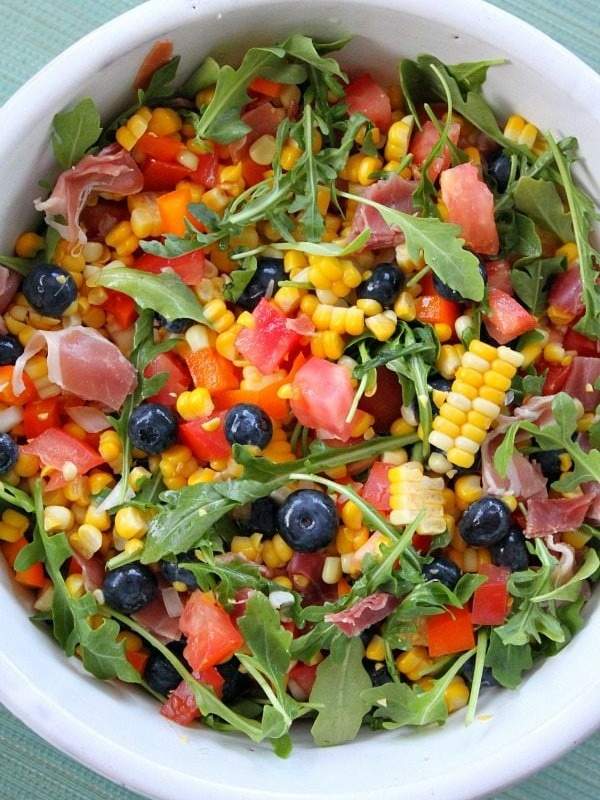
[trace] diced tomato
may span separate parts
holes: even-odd
[[[354,390],[348,370],[344,366],[313,356],[299,369],[292,381],[292,396],[289,403],[295,416],[302,425],[322,432],[324,438],[333,438],[345,441],[349,439],[351,434],[351,425],[347,420],[354,398]]]
[[[166,373],[168,377],[166,381],[157,393],[150,400],[160,403],[173,408],[180,393],[189,389],[191,382],[191,377],[185,364],[174,354],[170,352],[164,352],[155,357],[144,369],[144,376],[148,378],[159,373]]]
[[[377,375],[377,385],[375,393],[369,397],[363,395],[358,405],[361,409],[374,416],[375,420],[373,427],[376,433],[380,435],[388,435],[393,422],[400,417],[402,402],[402,389],[396,373],[384,366],[379,366],[376,371]]]
[[[262,298],[252,312],[254,323],[253,327],[244,327],[237,335],[235,343],[240,353],[258,369],[263,375],[268,375],[274,372],[290,354],[294,347],[299,343],[301,336],[287,325],[287,317],[272,301]]]
[[[507,582],[510,575],[510,569],[492,564],[484,564],[479,567],[479,572],[487,577],[486,582],[477,587],[472,598],[471,618],[473,625],[500,625],[504,623],[508,610],[509,595],[507,588]]]
[[[288,675],[288,682],[287,684],[288,690],[296,700],[302,701],[306,701],[310,696],[316,677],[317,664],[308,665],[302,662],[298,662],[293,666]]]
[[[542,389],[542,395],[547,396],[555,394],[561,391],[565,385],[570,373],[572,369],[572,364],[562,365],[555,362],[550,364],[540,365],[539,372],[542,373],[547,370],[546,377]]]
[[[192,452],[197,459],[204,461],[215,461],[228,458],[231,453],[231,447],[224,434],[223,420],[227,412],[221,411],[209,418],[199,419],[181,423],[179,427],[179,438]]]
[[[388,474],[390,468],[394,465],[379,461],[375,461],[369,472],[367,479],[361,493],[362,497],[379,511],[386,512],[390,510],[390,488]]]
[[[414,132],[411,138],[409,151],[413,156],[413,163],[418,167],[424,164],[430,154],[432,149],[441,138],[437,128],[430,119],[423,123],[422,127]],[[427,175],[431,181],[435,181],[443,170],[447,169],[451,162],[451,155],[448,146],[443,146],[441,155],[434,158],[428,168]],[[460,125],[452,122],[449,133],[449,140],[456,145],[460,134]]]
[[[467,607],[457,608],[453,607],[445,610],[441,613],[426,617],[426,624],[429,655],[435,657],[457,653],[472,649],[475,645],[475,638],[471,613]]]
[[[600,340],[592,340],[570,327],[563,338],[563,345],[566,350],[572,350],[576,351],[577,355],[586,357],[596,357],[600,355]]]
[[[195,387],[204,387],[213,395],[220,392],[239,388],[238,370],[233,363],[220,354],[214,347],[210,346],[185,354],[185,360],[191,375]]]
[[[415,305],[415,311],[417,320],[424,324],[436,325],[437,324],[444,324],[449,325],[453,330],[457,319],[462,314],[462,309],[459,303],[443,297],[435,291],[431,274],[429,272],[421,281],[422,293],[416,298]]]
[[[507,259],[497,259],[484,262],[487,278],[487,286],[497,288],[512,296],[514,292],[510,276],[511,264]]]
[[[167,699],[160,708],[160,714],[169,719],[183,726],[188,725],[201,716],[194,694],[186,682],[182,680],[180,684],[170,693]]]
[[[244,643],[243,637],[225,610],[214,598],[211,594],[196,590],[190,596],[185,606],[180,619],[180,628],[187,641],[184,651],[184,656],[193,670],[200,672],[208,667],[212,667],[230,658]]]
[[[489,314],[484,315],[484,323],[489,334],[498,344],[506,344],[526,332],[536,327],[538,323],[537,318],[531,314],[514,298],[497,288],[490,288],[488,294]]]
[[[169,258],[165,258],[148,253],[141,256],[133,263],[133,267],[143,270],[150,273],[157,274],[168,268],[174,271],[186,285],[196,285],[204,277],[205,265],[205,251],[201,249],[196,249],[177,257]]]
[[[125,655],[128,662],[141,674],[143,674],[145,668],[149,658],[148,652],[141,650],[126,650]]]
[[[466,246],[475,252],[484,255],[495,255],[499,248],[499,238],[494,216],[494,199],[493,194],[481,178],[478,167],[470,162],[467,162],[444,170],[440,176],[441,198],[447,210],[447,221],[460,226]]]
[[[117,326],[122,330],[126,330],[134,323],[138,316],[135,302],[131,296],[118,291],[107,288],[105,290],[107,294],[107,299],[103,305],[104,310],[111,314]]]
[[[37,455],[43,464],[60,471],[71,462],[76,468],[78,474],[84,474],[103,463],[104,459],[98,452],[87,443],[76,438],[60,428],[52,427],[47,429],[25,445],[21,445],[21,451],[27,454]]]
[[[28,440],[34,439],[36,437],[48,428],[56,428],[60,426],[60,401],[58,397],[51,397],[34,400],[26,404],[23,408],[23,422],[25,435]]]
[[[192,183],[199,184],[207,188],[214,188],[217,182],[219,169],[219,161],[216,153],[211,152],[197,154],[198,160],[198,165],[191,175],[189,179]]]
[[[27,373],[23,372],[22,377],[24,385],[24,389],[17,394],[13,391],[12,384],[14,369],[14,365],[4,365],[0,367],[0,402],[7,404],[5,405],[23,406],[38,397],[36,386],[33,381]]]
[[[380,131],[385,132],[389,129],[392,119],[392,114],[390,98],[383,89],[372,77],[368,72],[348,83],[345,92],[349,114],[359,112],[369,119]]]

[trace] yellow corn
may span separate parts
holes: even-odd
[[[317,330],[323,331],[328,330],[341,334],[360,335],[364,330],[365,323],[364,314],[361,310],[355,306],[350,307],[340,306],[336,306],[325,303],[318,303],[312,315],[312,320]]]
[[[316,357],[337,361],[343,354],[345,347],[345,343],[343,338],[339,332],[329,330],[318,331],[310,337],[310,347],[312,355]]]
[[[377,661],[385,661],[385,646],[384,639],[379,634],[375,634],[369,641],[365,650],[365,657],[370,660]]]
[[[22,538],[29,526],[29,520],[26,516],[15,510],[10,509],[6,509],[2,514],[0,522],[0,540],[10,542],[15,542]]]
[[[444,516],[443,499],[444,479],[440,477],[432,478],[424,474],[423,466],[418,462],[413,461],[391,468],[388,472],[388,478],[390,486],[390,521],[395,525],[407,525],[413,522],[422,509],[426,512],[416,528],[417,533],[431,535],[441,533],[446,530],[446,524]]]
[[[165,485],[170,489],[177,489],[187,485],[189,477],[193,475],[199,466],[191,451],[187,446],[180,444],[176,444],[162,452],[159,464],[159,468]]]
[[[147,130],[152,114],[149,108],[144,106],[137,110],[116,132],[115,137],[118,143],[126,150],[131,151],[139,139]]]
[[[399,161],[408,153],[408,147],[414,124],[414,117],[410,114],[401,119],[393,122],[388,131],[384,154],[387,161],[395,160]]]
[[[214,411],[214,404],[208,390],[203,387],[198,387],[190,391],[184,391],[177,397],[176,404],[176,410],[183,419],[187,421],[209,416]]]
[[[85,558],[89,559],[102,548],[103,541],[102,532],[95,526],[91,524],[81,524],[78,529],[69,536],[69,542],[72,548]]]
[[[293,556],[294,552],[279,534],[275,534],[272,539],[265,540],[262,544],[262,552],[261,554],[263,563],[270,569],[279,569],[285,566]]]
[[[140,538],[146,533],[148,526],[148,520],[146,515],[143,510],[133,506],[124,506],[119,508],[115,516],[114,523],[114,529],[116,534],[122,539],[126,540],[136,538]]]
[[[25,258],[31,258],[37,254],[44,246],[44,240],[39,234],[29,231],[21,234],[17,239],[15,243],[15,253],[18,257]]]
[[[430,672],[434,663],[430,657],[427,648],[420,645],[416,645],[409,650],[404,652],[397,656],[396,660],[396,664],[398,671],[412,681],[416,681],[420,679]]]
[[[494,419],[498,416],[517,369],[523,362],[523,355],[504,346],[496,348],[478,340],[472,340],[467,351],[462,354],[460,366],[455,370],[455,377],[450,391],[433,421],[429,442],[444,452],[451,463],[457,466],[467,468],[471,467],[481,444]]]
[[[181,117],[175,109],[164,107],[157,107],[152,110],[151,116],[148,122],[147,131],[158,136],[171,136],[177,133],[181,130],[183,122]]]
[[[387,341],[394,335],[398,319],[394,311],[387,310],[373,316],[368,317],[365,321],[365,325],[368,329],[378,341]]]

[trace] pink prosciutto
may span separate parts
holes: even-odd
[[[572,359],[570,371],[563,389],[571,396],[581,401],[583,408],[585,412],[594,412],[600,401],[600,391],[594,388],[600,377],[600,358],[588,356],[577,356]]]
[[[333,623],[344,633],[349,636],[358,636],[364,630],[374,624],[386,618],[399,603],[400,599],[386,592],[377,592],[358,601],[351,607],[340,612],[325,615],[325,621]]]
[[[588,509],[593,499],[592,495],[583,495],[572,498],[551,498],[541,499],[532,498],[527,503],[527,523],[524,531],[526,536],[531,537],[540,535],[560,533],[579,528],[583,523]]]
[[[131,155],[117,144],[111,144],[96,155],[85,155],[77,165],[61,173],[50,196],[45,200],[37,199],[34,204],[36,209],[45,213],[45,220],[48,225],[58,231],[63,238],[70,242],[84,244],[87,240],[86,234],[80,224],[80,215],[89,197],[95,192],[109,192],[125,196],[140,192],[143,187],[143,175]],[[66,225],[56,220],[59,216],[66,220]]]
[[[118,410],[137,385],[137,373],[134,367],[115,345],[93,329],[80,326],[72,326],[58,331],[37,331],[31,338],[15,364],[12,382],[13,390],[18,394],[24,389],[23,372],[28,360],[45,347],[47,348],[48,379],[66,392],[101,405],[111,410]]]
[[[416,181],[408,181],[394,173],[387,178],[380,180],[363,190],[361,196],[385,206],[391,209],[410,214],[414,211],[412,197],[417,185]],[[370,228],[370,237],[365,249],[373,249],[396,245],[404,241],[404,234],[396,228],[388,226],[377,209],[365,204],[360,204],[353,218],[350,238],[354,239],[366,228]]]
[[[0,265],[0,315],[5,310],[17,291],[21,280],[21,275],[15,271],[7,267]]]

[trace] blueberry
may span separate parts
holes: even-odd
[[[319,491],[311,489],[300,489],[291,493],[281,505],[278,512],[278,523],[280,535],[288,545],[296,551],[305,552],[314,552],[329,545],[333,540],[338,527],[338,516],[335,503],[331,497]]]
[[[181,563],[188,563],[197,561],[196,556],[192,553],[187,554],[183,553],[175,556],[175,560],[161,560],[159,564],[162,575],[169,583],[182,583],[189,589],[194,589],[198,587],[196,579],[193,573],[190,569],[180,566]]]
[[[252,277],[237,300],[238,305],[247,310],[252,311],[263,297],[270,296],[277,290],[279,282],[287,278],[283,265],[283,260],[278,258],[264,257],[258,259],[257,267]]]
[[[487,160],[487,173],[488,177],[492,178],[498,193],[504,193],[507,188],[511,170],[511,158],[502,150],[496,150]]]
[[[512,571],[519,571],[526,570],[529,565],[529,554],[527,549],[525,537],[520,527],[515,524],[511,524],[508,532],[498,543],[491,545],[490,550],[491,558],[494,565],[508,568]]]
[[[128,425],[128,435],[133,445],[147,453],[152,454],[160,453],[175,442],[177,434],[177,419],[169,408],[159,403],[148,402],[139,406],[132,412]]]
[[[228,705],[235,701],[245,694],[246,694],[251,684],[251,680],[246,672],[240,670],[241,665],[238,659],[234,655],[225,662],[216,665],[217,670],[225,680],[224,684],[221,690],[221,700]]]
[[[64,269],[55,265],[46,263],[41,263],[34,266],[25,277],[22,284],[22,291],[29,304],[42,315],[52,317],[59,317],[73,302],[77,296],[77,286],[71,274]]]
[[[392,306],[397,295],[404,287],[405,283],[405,276],[396,264],[389,262],[384,262],[374,267],[369,276],[357,287],[356,292],[357,299],[375,300],[384,308],[388,308]]]
[[[530,460],[538,464],[543,475],[550,484],[560,479],[562,472],[560,457],[567,452],[561,449],[540,451],[531,455]]]
[[[273,434],[273,426],[270,418],[263,409],[256,405],[248,403],[240,403],[233,406],[227,413],[224,420],[224,431],[225,437],[230,444],[253,445],[262,449],[270,442]]]
[[[133,562],[116,568],[106,574],[102,588],[106,604],[118,611],[125,614],[132,614],[143,608],[154,598],[158,587],[157,578],[150,568],[138,562]]]
[[[432,561],[424,566],[422,571],[426,581],[437,580],[450,589],[454,589],[460,578],[462,573],[457,564],[447,557],[439,555],[440,556],[434,556]]]
[[[511,516],[508,507],[499,498],[489,495],[485,495],[470,505],[463,514],[458,525],[460,534],[466,543],[473,546],[490,546],[499,542],[505,537],[509,530],[511,523]]]
[[[493,677],[492,668],[488,666],[483,667],[480,687],[484,688],[498,686],[499,682]],[[461,673],[467,682],[471,685],[473,679],[475,663],[475,657],[473,656],[464,664],[461,670]]]
[[[266,538],[272,537],[278,530],[277,516],[279,508],[278,503],[272,498],[268,496],[256,500],[251,504],[250,513],[249,526],[252,532],[259,532]]]
[[[446,283],[435,273],[433,273],[433,287],[438,294],[445,299],[457,302],[465,301],[463,297],[457,290],[453,289]],[[479,258],[478,265],[478,270],[485,284],[487,281],[487,270],[484,262]]]
[[[368,659],[363,659],[363,665],[371,681],[372,686],[376,687],[381,686],[392,681],[392,678],[385,664],[380,662],[375,662]]]
[[[23,353],[24,348],[17,337],[11,334],[0,335],[0,366],[14,365],[19,356]]]
[[[19,454],[19,449],[17,444],[10,434],[3,432],[0,435],[0,476],[8,472],[16,465]]]
[[[166,695],[178,686],[181,681],[181,677],[175,668],[167,658],[167,657],[157,650],[152,650],[149,656],[144,672],[144,678],[148,685],[152,690],[161,694]],[[179,657],[181,657],[181,647],[178,642],[167,646]]]
[[[155,319],[158,325],[171,333],[178,334],[184,333],[189,327],[194,324],[194,320],[182,317],[169,320],[157,312],[155,312]]]

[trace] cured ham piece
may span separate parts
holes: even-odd
[[[378,210],[366,204],[360,204],[353,218],[350,238],[354,239],[366,228],[370,229],[370,237],[365,247],[366,250],[399,245],[404,239],[404,234],[399,229],[389,226],[382,217]],[[389,178],[383,179],[367,187],[361,192],[361,196],[392,209],[410,214],[414,211],[412,197],[417,185],[416,181],[408,181],[394,173]]]
[[[600,358],[588,356],[577,356],[572,359],[570,371],[563,389],[567,393],[571,396],[581,401],[585,412],[594,412],[598,404],[600,404],[600,391],[594,388],[597,381],[600,380]]]
[[[530,499],[527,503],[527,522],[524,532],[526,536],[531,537],[542,535],[560,533],[577,529],[583,524],[589,507],[593,499],[593,495],[582,495],[574,498],[562,498]]]
[[[12,381],[13,390],[18,394],[24,390],[23,374],[24,368],[29,359],[45,347],[47,348],[48,379],[65,391],[86,400],[96,402],[112,410],[118,410],[137,385],[137,374],[134,367],[115,345],[93,329],[80,326],[73,326],[56,331],[38,330],[31,338],[15,364]]]
[[[580,317],[585,311],[585,306],[583,298],[583,291],[580,270],[578,264],[575,264],[568,269],[554,278],[548,296],[548,305],[572,314],[576,318]]]
[[[181,632],[179,626],[179,618],[170,616],[167,610],[162,594],[159,592],[144,608],[132,614],[132,618],[147,630],[152,633],[163,643],[167,643],[179,640],[181,636]]]
[[[343,611],[325,615],[325,621],[333,623],[344,633],[349,636],[358,636],[363,631],[372,625],[386,618],[400,601],[396,596],[383,592],[377,592],[358,601],[351,607]]]
[[[551,410],[552,397],[532,397],[514,411],[514,416],[499,415],[496,427],[489,432],[481,447],[482,485],[484,493],[500,497],[506,494],[512,494],[520,500],[547,497],[547,482],[538,465],[519,452],[512,453],[505,477],[500,476],[494,466],[493,459],[495,451],[502,441],[504,433],[513,421],[526,420],[537,423],[541,428],[553,421]]]
[[[80,215],[88,199],[93,192],[109,192],[125,196],[140,192],[143,187],[143,175],[131,155],[117,144],[111,144],[96,155],[85,155],[77,165],[61,173],[50,196],[45,200],[37,199],[34,204],[36,209],[45,213],[45,220],[48,225],[58,231],[63,238],[73,243],[85,244],[87,237],[80,224]],[[64,217],[66,224],[57,221],[56,217]]]
[[[18,289],[21,279],[20,274],[13,270],[5,266],[0,265],[0,314],[4,312],[8,305],[11,301]]]

